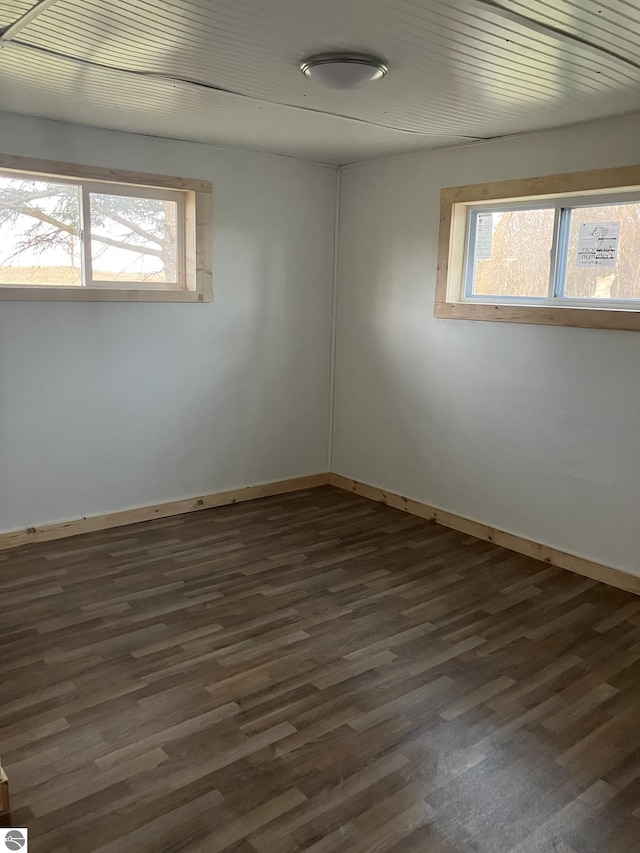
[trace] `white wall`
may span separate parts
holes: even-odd
[[[91,129],[4,114],[0,116],[0,152],[207,179],[214,187],[214,300],[213,304],[0,303],[0,531],[202,494],[327,470],[329,374],[335,190],[335,170],[282,157],[219,150],[204,146]]]
[[[433,319],[440,188],[448,186],[637,163],[640,159],[640,119],[636,117],[565,130],[357,165],[343,170],[342,187],[333,467],[334,471],[597,561],[640,574],[640,333]]]
[[[214,304],[0,303],[0,531],[165,501],[326,470],[335,170],[288,159],[2,115],[0,119],[0,152],[210,179],[214,185]],[[590,126],[353,166],[343,170],[337,334],[333,470],[586,557],[640,573],[640,336],[633,333],[437,320],[432,317],[440,187],[451,185],[634,163],[640,158],[640,119],[627,118]]]

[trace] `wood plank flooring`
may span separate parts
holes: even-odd
[[[12,825],[30,827],[30,853],[298,853],[413,851],[421,853],[638,853],[640,849],[640,598],[329,487],[307,491],[0,553],[1,617],[0,753],[12,784]]]

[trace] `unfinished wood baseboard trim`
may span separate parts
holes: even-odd
[[[251,500],[326,485],[329,476],[326,472],[294,478],[176,501],[114,512],[107,514],[86,517],[24,529],[0,533],[0,551],[30,543],[48,541],[112,528]]]
[[[487,525],[358,481],[331,472],[329,476],[329,484],[445,526],[553,565],[624,590],[640,595],[640,577],[609,566],[604,565],[492,527]]]

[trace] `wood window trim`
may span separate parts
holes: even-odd
[[[0,285],[0,301],[23,301],[172,302],[208,303],[213,300],[212,281],[212,184],[208,181],[93,166],[87,166],[64,162],[0,154],[0,171],[32,174],[38,176],[96,182],[106,185],[127,185],[148,188],[178,190],[185,194],[185,289],[154,289],[115,287],[87,287],[44,285]]]
[[[463,282],[468,207],[499,202],[554,199],[564,196],[597,194],[607,190],[640,190],[640,165],[471,185],[445,188],[441,192],[441,198],[436,287],[434,314],[435,318],[473,320],[604,329],[624,331],[640,331],[640,310],[628,310],[567,306],[539,306],[465,302],[461,298]]]

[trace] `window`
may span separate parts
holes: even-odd
[[[440,317],[640,330],[640,167],[626,168],[443,190],[435,316]]]
[[[106,170],[0,156],[0,299],[45,299],[155,301],[211,301],[211,185],[206,182]]]

